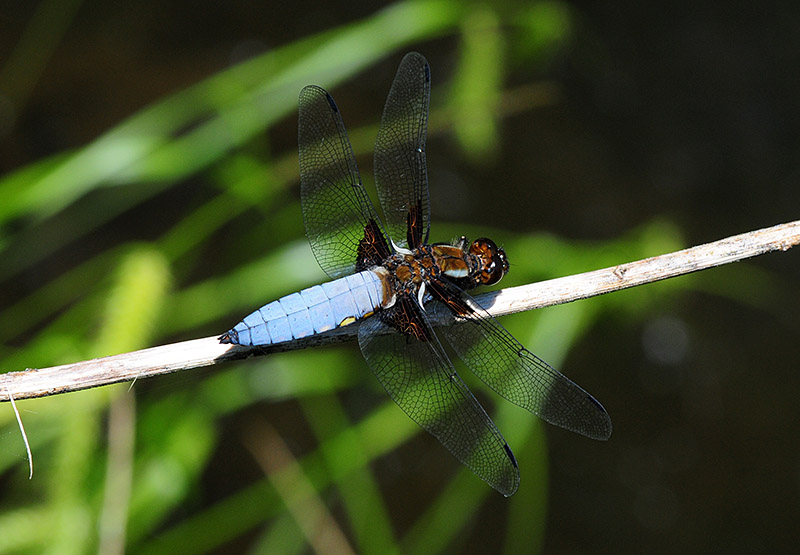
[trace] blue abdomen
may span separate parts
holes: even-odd
[[[219,338],[220,342],[244,345],[266,345],[289,341],[329,330],[352,323],[370,314],[380,307],[383,299],[383,287],[380,277],[372,271],[363,271],[343,278],[317,285],[283,297],[256,310]]]

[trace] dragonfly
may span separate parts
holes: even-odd
[[[519,464],[500,431],[456,371],[443,346],[443,339],[477,377],[502,397],[550,423],[595,439],[608,439],[612,423],[605,409],[595,398],[521,345],[467,290],[497,284],[510,269],[505,250],[486,237],[470,241],[463,236],[450,243],[429,243],[430,202],[426,160],[426,141],[431,85],[430,67],[423,55],[411,52],[402,59],[385,104],[374,150],[374,179],[384,219],[377,212],[364,187],[339,109],[330,94],[318,85],[305,86],[300,93],[298,133],[302,215],[307,236],[316,259],[331,281],[290,294],[259,308],[218,338],[220,343],[259,346],[291,341],[358,323],[358,345],[368,365],[394,402],[474,473],[506,497],[515,493],[520,482]],[[448,317],[452,325],[433,327]]]

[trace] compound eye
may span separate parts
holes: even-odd
[[[479,238],[474,241],[470,249],[470,253],[478,256],[481,262],[480,277],[480,282],[485,285],[493,285],[499,282],[509,270],[509,264],[503,249],[498,247],[491,239],[485,238]]]
[[[497,246],[496,255],[499,260],[499,264],[497,265],[497,269],[500,270],[500,275],[494,283],[498,281],[508,273],[509,269],[509,263],[504,250],[500,247]]]

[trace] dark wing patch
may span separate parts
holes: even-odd
[[[458,316],[469,316],[473,314],[473,310],[465,298],[466,294],[456,287],[440,279],[428,281],[427,290],[432,294],[434,298],[448,307],[452,313]],[[454,294],[455,291],[462,294]]]
[[[423,244],[423,236],[426,230],[424,230],[425,223],[424,219],[421,199],[418,199],[416,204],[409,208],[407,219],[407,241],[409,248],[413,249],[418,248]]]
[[[391,251],[382,232],[379,225],[374,220],[370,220],[364,229],[364,234],[358,245],[357,254],[356,271],[366,270],[379,265],[391,255]]]
[[[391,308],[380,313],[379,316],[386,324],[399,333],[417,341],[428,342],[435,339],[431,328],[427,324],[417,301],[407,295],[400,295],[397,299],[396,304]]]

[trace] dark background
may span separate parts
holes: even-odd
[[[520,55],[513,36],[514,10],[521,2],[500,5],[500,28],[509,32],[505,65],[507,88],[544,82],[556,87],[555,101],[502,119],[496,153],[478,164],[464,155],[448,132],[432,135],[428,147],[435,222],[462,222],[521,234],[545,231],[578,242],[612,240],[659,218],[675,224],[689,246],[796,219],[800,142],[797,100],[800,12],[797,3],[675,3],[665,6],[636,2],[554,4],[569,12],[572,32],[542,64]],[[600,398],[613,418],[615,431],[609,443],[597,445],[559,430],[547,428],[550,472],[544,551],[787,551],[797,546],[800,505],[798,334],[798,254],[790,251],[702,274],[700,283],[636,320],[608,314],[596,321],[570,352],[561,369]],[[88,2],[65,9],[63,34],[53,33],[53,45],[34,44],[24,60],[11,57],[42,5],[19,4],[0,8],[0,61],[19,64],[0,92],[0,165],[6,174],[55,153],[82,146],[142,108],[240,61],[307,36],[370,16],[376,5],[332,1],[312,7],[300,3]],[[201,178],[192,177],[104,226],[88,242],[64,247],[20,278],[4,283],[0,299],[25,295],[84,258],[116,242],[155,236],[175,213],[166,207],[210,195]],[[402,50],[333,90],[350,129],[376,121]],[[459,35],[452,33],[410,46],[428,57],[436,86],[450,82],[461,51]],[[492,548],[493,539],[481,522],[501,517],[507,500],[491,498],[454,549]],[[268,132],[272,153],[291,152],[296,144],[294,113]],[[416,511],[403,502],[426,497],[421,492],[386,501],[396,516]],[[455,464],[425,442],[425,452],[450,471]],[[211,264],[184,278],[189,281],[215,274]],[[30,224],[24,218],[6,226],[5,237]],[[216,334],[223,323],[194,331],[195,336]],[[49,48],[53,51],[40,63],[29,62]],[[225,258],[220,251],[209,249],[210,261]],[[25,339],[15,338],[8,345],[23,349]]]

